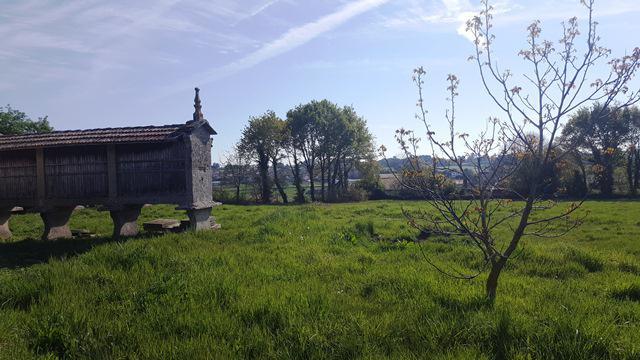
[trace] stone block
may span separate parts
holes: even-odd
[[[214,221],[211,215],[212,208],[206,208],[202,209],[195,209],[187,210],[187,214],[189,218],[191,231],[198,231],[211,230],[213,227]]]
[[[53,240],[67,238],[72,238],[72,234],[68,223],[75,207],[60,207],[58,208],[48,209],[40,214],[45,226],[44,232],[42,238],[44,240]]]
[[[110,210],[110,215],[114,224],[113,238],[118,239],[121,237],[129,237],[138,235],[139,231],[137,220],[140,215],[143,205],[127,205],[119,208]]]
[[[11,209],[10,209],[2,208],[4,209],[0,209],[0,240],[7,240],[11,238],[12,234],[9,227],[9,220],[11,216],[12,212]]]

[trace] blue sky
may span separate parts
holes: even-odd
[[[480,88],[479,77],[473,64],[466,61],[473,48],[463,29],[464,21],[478,10],[479,0],[141,0],[134,1],[62,0],[0,0],[0,104],[10,104],[34,117],[47,115],[56,129],[67,129],[164,124],[184,122],[192,116],[193,86],[201,87],[205,115],[219,133],[214,142],[213,161],[220,161],[237,140],[250,115],[261,115],[270,108],[283,117],[288,109],[311,100],[326,98],[342,105],[352,105],[366,118],[378,145],[394,146],[393,131],[400,127],[421,129],[415,118],[416,91],[411,79],[412,69],[422,64],[428,71],[426,102],[436,129],[444,129],[446,75],[453,72],[460,77],[459,120],[461,131],[471,133],[482,127],[488,116],[501,116]],[[575,15],[584,22],[585,13],[578,0],[499,0],[494,2],[496,9],[497,54],[502,66],[519,73],[525,70],[515,55],[525,44],[525,29],[533,19],[543,20],[543,37],[559,40],[559,22]],[[595,5],[603,43],[620,56],[640,45],[640,0],[599,0]]]

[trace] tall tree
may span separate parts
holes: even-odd
[[[286,121],[284,140],[284,149],[292,175],[294,185],[296,189],[296,194],[295,201],[298,203],[305,203],[305,191],[302,185],[302,177],[300,157],[301,157],[299,148],[294,141],[292,134],[292,125],[291,120],[289,117]]]
[[[419,67],[414,73],[419,95],[417,117],[425,127],[429,148],[434,150],[432,156],[446,159],[447,170],[465,178],[471,198],[458,198],[448,195],[439,187],[423,189],[430,207],[428,211],[417,213],[404,211],[410,225],[431,234],[447,236],[452,241],[460,239],[475,246],[483,264],[476,273],[468,274],[458,269],[447,269],[424,254],[431,265],[452,277],[472,279],[489,270],[485,285],[486,295],[490,303],[495,300],[500,276],[507,263],[518,251],[522,238],[560,236],[581,224],[581,216],[576,216],[581,203],[573,203],[564,209],[548,212],[557,203],[544,200],[541,195],[546,169],[553,160],[553,154],[561,149],[558,137],[562,125],[573,112],[587,104],[599,101],[604,114],[626,107],[640,101],[639,91],[630,89],[628,85],[640,66],[640,48],[636,48],[631,54],[609,61],[609,71],[600,77],[592,75],[594,71],[602,69],[599,64],[611,52],[600,45],[593,16],[594,0],[581,0],[587,11],[588,27],[581,38],[576,17],[564,24],[559,43],[542,40],[540,22],[535,20],[528,28],[527,47],[518,52],[530,69],[519,79],[511,72],[498,67],[494,50],[493,9],[487,0],[482,0],[483,10],[466,24],[474,39],[475,51],[470,58],[477,66],[483,86],[489,98],[501,111],[506,120],[491,119],[486,129],[475,138],[457,131],[456,109],[459,81],[453,74],[448,77],[449,109],[445,118],[450,131],[438,136],[426,112],[423,94],[425,71]],[[519,202],[504,201],[499,198],[511,176],[525,158],[529,159],[531,166],[528,194]],[[474,176],[469,176],[462,155],[479,160],[472,163]],[[411,151],[405,151],[405,156],[412,158]],[[419,176],[423,174],[419,169],[412,169]],[[578,46],[578,40],[584,40],[584,46]],[[524,149],[524,153],[515,153],[515,149]],[[533,132],[535,137],[527,136]]]
[[[273,126],[271,134],[272,138],[272,144],[270,152],[270,157],[272,165],[274,182],[279,193],[282,199],[283,203],[288,204],[288,197],[284,189],[281,177],[279,175],[278,167],[281,160],[285,157],[284,153],[288,142],[288,128],[285,121],[279,118],[274,120],[272,126]]]
[[[307,104],[298,106],[287,113],[287,120],[290,131],[292,144],[299,152],[302,156],[302,161],[309,177],[310,193],[311,201],[316,201],[315,174],[321,155],[321,144],[320,140],[322,129],[320,125],[332,106],[327,100],[319,101],[314,100]]]
[[[574,149],[585,151],[591,153],[591,160],[594,164],[593,168],[600,191],[604,196],[613,194],[615,168],[622,163],[623,153],[622,146],[630,140],[633,123],[640,121],[640,111],[636,108],[606,108],[601,104],[596,103],[592,108],[582,108],[568,121],[562,133]]]
[[[33,133],[51,132],[53,129],[49,123],[47,116],[39,118],[38,120],[31,120],[24,112],[14,109],[9,105],[5,107],[0,107],[0,134],[7,135],[15,135]]]
[[[317,201],[316,184],[316,178],[319,177],[320,185],[320,197],[322,201],[337,200],[348,190],[348,174],[360,161],[369,160],[374,157],[373,138],[366,125],[366,121],[356,113],[352,107],[341,107],[327,100],[321,100],[299,106],[288,112],[288,119],[292,145],[301,155],[310,180],[310,193],[312,201]]]
[[[240,147],[244,153],[249,154],[258,164],[261,192],[261,199],[263,203],[270,203],[272,198],[272,182],[269,173],[269,167],[273,164],[274,181],[282,197],[283,202],[287,203],[287,198],[278,176],[277,164],[281,157],[281,153],[283,141],[283,132],[285,125],[283,121],[272,111],[268,111],[260,117],[252,117],[243,131]]]

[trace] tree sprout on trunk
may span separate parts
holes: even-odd
[[[408,162],[402,176],[395,176],[402,185],[422,194],[431,207],[419,212],[402,211],[410,225],[425,233],[470,241],[479,251],[483,265],[472,274],[440,265],[424,253],[426,261],[442,273],[461,279],[474,279],[487,270],[486,296],[490,302],[495,301],[500,275],[506,264],[517,252],[524,237],[560,237],[579,225],[586,214],[578,211],[582,202],[575,202],[550,212],[558,203],[543,197],[542,187],[546,169],[554,159],[562,157],[563,147],[559,136],[564,120],[582,106],[596,102],[601,103],[603,117],[609,111],[629,106],[640,100],[638,90],[631,90],[628,85],[640,65],[640,49],[636,48],[632,54],[609,61],[610,71],[604,78],[594,78],[590,75],[598,63],[609,56],[610,50],[600,46],[593,17],[593,0],[582,1],[588,12],[588,30],[584,38],[586,43],[583,51],[576,43],[581,38],[576,17],[563,24],[563,35],[557,44],[541,40],[540,21],[535,21],[528,27],[527,48],[518,53],[530,67],[518,83],[509,70],[500,71],[493,55],[492,8],[485,0],[480,14],[468,22],[467,28],[475,40],[475,54],[468,59],[476,62],[485,91],[501,111],[505,120],[490,119],[486,128],[474,139],[456,130],[456,100],[459,81],[453,74],[448,77],[449,108],[445,117],[450,129],[444,137],[435,133],[427,115],[423,100],[425,69],[419,68],[413,72],[419,95],[417,117],[425,127],[427,143],[435,162],[430,166],[421,163],[416,150],[419,140],[411,131],[401,130],[395,135]],[[509,179],[520,166],[526,158],[531,178],[527,194],[521,194],[508,187]],[[438,179],[445,171],[462,178],[467,187],[456,194],[449,194]],[[510,229],[508,238],[498,237],[496,230],[503,227]]]

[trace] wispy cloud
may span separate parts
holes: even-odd
[[[451,27],[460,35],[473,42],[472,35],[466,29],[466,22],[478,13],[480,9],[478,5],[472,5],[469,0],[441,0],[427,4],[419,0],[409,0],[408,6],[399,12],[385,19],[383,23],[384,27],[399,29],[411,30],[428,29],[427,25],[431,25]],[[508,13],[518,6],[510,0],[505,0],[493,3],[496,13]]]
[[[176,88],[183,89],[189,87],[196,81],[201,84],[211,82],[238,72],[255,66],[265,61],[285,53],[305,44],[323,34],[335,29],[355,17],[382,5],[391,0],[359,0],[350,3],[342,7],[335,12],[322,17],[317,20],[291,29],[278,38],[266,44],[256,51],[249,54],[237,60],[195,77],[191,80],[180,85]]]
[[[460,35],[473,42],[472,36],[466,30],[466,22],[480,11],[480,7],[475,0],[473,5],[469,0],[440,0],[433,2],[426,2],[419,0],[407,0],[401,10],[385,18],[382,24],[388,28],[407,30],[429,30],[428,25],[451,27]],[[534,20],[548,21],[555,20],[563,20],[584,13],[584,8],[578,0],[558,0],[529,2],[522,0],[500,0],[492,2],[494,9],[494,14],[501,14],[495,20],[495,25],[510,25],[516,23],[527,23]],[[640,12],[640,0],[608,0],[596,2],[595,11],[595,17],[614,16],[631,13]]]
[[[251,9],[248,13],[241,15],[237,21],[236,20],[236,25],[240,22],[257,16],[264,12],[271,7],[276,4],[285,1],[283,0],[269,0],[253,9]]]

